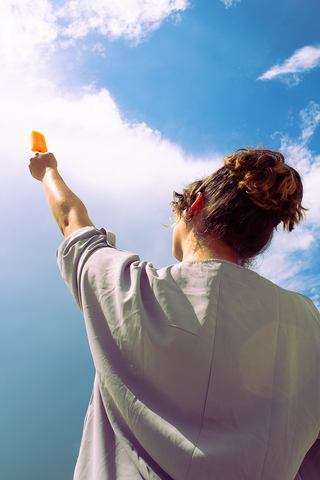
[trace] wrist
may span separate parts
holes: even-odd
[[[50,166],[46,166],[44,169],[41,180],[43,183],[46,178],[58,178],[62,180],[62,179],[59,173],[58,172],[57,168]]]

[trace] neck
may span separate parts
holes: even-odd
[[[196,241],[188,241],[183,250],[183,254],[182,261],[187,260],[187,261],[207,259],[216,259],[225,260],[238,265],[238,258],[234,250],[223,242],[214,239],[201,241],[194,239]]]
[[[207,259],[214,259],[225,260],[238,265],[239,263],[237,258],[235,254],[223,252],[215,251],[217,252],[196,252],[192,254],[192,253],[183,258],[182,261],[193,261]]]

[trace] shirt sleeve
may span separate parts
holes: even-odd
[[[85,227],[75,231],[69,236],[64,241],[59,248],[57,254],[57,261],[62,276],[80,308],[82,309],[80,285],[80,280],[84,266],[91,255],[99,249],[111,248],[116,249],[116,238],[114,233],[103,228],[99,230],[93,227]]]
[[[62,275],[83,313],[91,352],[96,371],[95,396],[87,419],[80,454],[79,473],[84,468],[99,468],[99,474],[93,472],[91,478],[101,478],[102,471],[108,471],[108,461],[116,455],[117,473],[123,469],[130,478],[147,478],[151,480],[170,479],[164,468],[163,456],[168,463],[168,452],[163,448],[163,444],[188,445],[180,455],[182,464],[187,468],[193,447],[168,420],[162,419],[154,404],[166,405],[145,379],[148,375],[147,368],[152,370],[150,377],[155,384],[161,384],[161,379],[166,377],[159,375],[159,366],[170,356],[167,350],[160,349],[172,335],[171,329],[164,329],[165,315],[159,316],[160,308],[152,293],[151,285],[153,268],[149,262],[141,262],[138,256],[133,253],[116,249],[114,235],[109,231],[86,227],[73,233],[63,242],[58,251],[58,262]],[[177,465],[176,455],[170,447],[173,468],[180,470],[182,465]],[[155,360],[154,347],[158,352],[159,362]],[[184,363],[179,362],[179,368],[185,369]],[[177,349],[172,347],[173,354],[178,355]],[[133,477],[132,470],[138,474]],[[171,390],[163,387],[164,392]]]

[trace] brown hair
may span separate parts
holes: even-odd
[[[250,265],[250,260],[267,249],[272,239],[274,230],[283,221],[283,228],[291,232],[295,224],[299,224],[303,218],[305,209],[301,204],[303,193],[303,188],[300,176],[296,170],[285,163],[284,158],[281,153],[265,149],[253,149],[238,149],[233,155],[224,158],[224,166],[208,177],[190,184],[184,189],[182,194],[174,192],[172,206],[176,220],[175,225],[182,218],[183,212],[188,210],[195,200],[198,192],[202,192],[205,202],[202,231],[197,231],[197,235],[203,237],[211,235],[229,245],[237,253],[240,265]]]

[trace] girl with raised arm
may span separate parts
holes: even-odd
[[[216,172],[187,186],[182,193],[175,193],[172,205],[175,218],[173,233],[173,253],[179,263],[158,269],[133,253],[116,249],[114,233],[94,227],[83,204],[64,183],[58,172],[55,157],[51,154],[35,154],[30,163],[31,174],[43,183],[51,210],[65,238],[58,252],[58,263],[63,277],[83,313],[96,372],[92,396],[85,421],[81,446],[74,476],[74,480],[157,479],[192,480],[320,480],[319,444],[320,420],[320,314],[309,298],[279,287],[248,268],[253,259],[267,248],[277,227],[281,225],[290,232],[303,218],[302,196],[303,190],[299,174],[287,164],[279,152],[246,149],[238,151],[224,160],[224,165]]]

